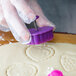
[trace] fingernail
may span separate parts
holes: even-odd
[[[10,28],[10,29],[12,33],[16,40],[23,44],[27,44],[31,42],[31,36],[29,32],[29,30],[26,34],[25,32],[19,33],[11,27]]]
[[[29,12],[28,16],[24,15],[21,11],[17,11],[19,16],[20,16],[20,17],[25,23],[29,24],[35,20],[36,20],[36,18],[34,14],[30,13]]]
[[[31,42],[31,34],[28,39],[29,40],[24,41],[23,38],[20,42],[20,43],[25,44],[27,44]]]
[[[56,27],[56,25],[51,22],[50,26],[53,27],[53,31],[55,31]]]
[[[23,31],[23,35],[20,36],[20,41],[19,42],[23,44],[27,44],[31,42],[31,34],[28,32],[26,32],[26,35]]]
[[[17,33],[13,32],[13,34],[16,40],[20,42],[22,44],[27,44],[31,42],[31,35],[27,36],[28,35],[23,36],[19,36]]]

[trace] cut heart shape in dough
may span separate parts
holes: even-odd
[[[76,55],[64,54],[63,56],[62,54],[61,61],[61,65],[63,66],[64,70],[68,72],[75,71],[76,71]]]
[[[38,62],[38,61],[47,60],[48,58],[53,56],[55,52],[53,48],[42,46],[33,46],[29,47],[26,51],[26,55],[31,59]]]
[[[17,63],[19,64],[15,64],[10,66],[9,67],[7,70],[7,76],[35,76],[37,72],[37,68],[34,66],[29,64],[21,63]]]

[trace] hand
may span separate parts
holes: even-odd
[[[17,40],[24,43],[29,43],[31,40],[31,36],[27,28],[24,23],[30,24],[32,22],[36,19],[36,15],[40,16],[39,17],[38,21],[37,19],[36,21],[39,27],[46,26],[50,26],[55,27],[53,23],[48,20],[44,15],[41,9],[36,0],[0,0],[1,1],[0,6],[0,24],[6,27],[7,29],[9,27],[11,31],[16,39]]]

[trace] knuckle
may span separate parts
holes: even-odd
[[[1,25],[4,24],[5,20],[3,18],[1,21],[0,19],[0,23]]]
[[[0,22],[5,18],[2,16],[0,16]]]
[[[21,2],[23,0],[10,0],[12,4],[17,4]]]

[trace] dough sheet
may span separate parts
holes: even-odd
[[[64,76],[76,76],[76,44],[60,43],[48,43],[37,45],[25,45],[18,43],[12,43],[14,44],[9,44],[0,46],[0,76],[48,76],[48,75],[51,71],[53,69],[59,70],[63,72]]]

